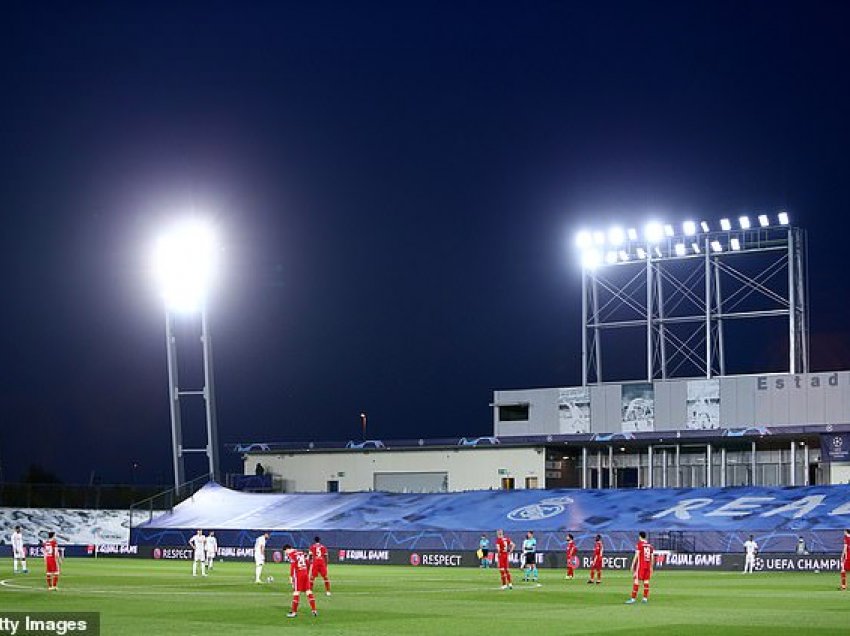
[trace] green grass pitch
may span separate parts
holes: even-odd
[[[587,586],[584,572],[566,582],[561,571],[541,570],[541,587],[523,583],[518,570],[514,570],[514,590],[501,591],[496,570],[384,566],[332,565],[333,597],[317,594],[319,617],[312,617],[304,598],[297,619],[286,619],[291,596],[285,567],[268,563],[263,574],[275,576],[273,584],[253,584],[253,563],[219,562],[208,578],[191,577],[191,563],[122,559],[70,559],[65,562],[59,593],[45,591],[42,562],[32,560],[30,574],[12,576],[10,560],[0,566],[0,611],[101,611],[102,635],[182,636],[251,635],[293,633],[363,635],[405,634],[474,636],[614,633],[668,635],[727,634],[731,635],[780,634],[850,634],[850,592],[838,592],[838,573],[760,573],[744,576],[739,573],[660,571],[654,576],[650,604],[624,605],[632,585],[626,573],[606,572],[602,586]]]

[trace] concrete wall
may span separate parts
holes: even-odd
[[[850,424],[850,371],[804,374],[780,374],[724,377],[719,379],[720,415],[718,428],[775,427],[798,425]],[[529,403],[529,418],[528,422],[500,422],[497,408],[493,408],[494,432],[496,436],[565,434],[563,422],[559,417],[559,388],[494,391],[494,404]],[[686,429],[689,382],[702,380],[678,379],[654,382],[654,431],[672,431]],[[590,385],[590,433],[616,433],[622,431],[622,396],[624,384]]]
[[[545,453],[543,449],[527,448],[477,448],[471,449],[445,449],[402,451],[383,450],[278,454],[247,454],[244,465],[246,474],[252,473],[257,462],[261,462],[267,471],[281,477],[287,492],[327,492],[327,481],[338,480],[340,492],[366,491],[374,489],[374,473],[408,472],[412,473],[443,472],[448,473],[448,491],[500,489],[502,477],[514,477],[516,489],[525,488],[525,477],[536,477],[540,488],[545,487]]]

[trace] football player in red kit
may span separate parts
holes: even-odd
[[[572,534],[568,532],[567,536],[566,559],[567,572],[565,578],[566,579],[573,579],[574,577],[575,570],[578,566],[578,562],[577,547]]]
[[[844,530],[843,547],[841,557],[841,583],[840,590],[846,590],[846,584],[847,572],[850,571],[850,528]]]
[[[47,585],[49,591],[54,591],[58,589],[58,582],[60,573],[61,557],[54,531],[48,532],[48,539],[43,542],[42,547],[45,564],[45,568]]]
[[[315,600],[310,583],[308,558],[303,552],[294,549],[290,544],[286,544],[283,548],[285,556],[290,563],[290,574],[293,587],[293,596],[291,610],[287,615],[288,619],[296,617],[301,593],[306,593],[311,609],[313,616],[317,616],[317,612]]]
[[[505,536],[503,529],[497,530],[496,548],[497,562],[501,580],[501,589],[512,589],[512,580],[510,572],[509,557],[510,553],[515,549],[515,544],[510,538]]]
[[[601,535],[596,535],[595,540],[593,558],[590,568],[590,577],[587,583],[590,584],[601,584],[601,578],[603,554],[604,550]],[[594,575],[596,576],[596,580],[594,582]]]
[[[312,589],[314,581],[317,576],[321,576],[324,581],[327,596],[331,596],[331,589],[329,580],[327,563],[328,559],[328,549],[320,542],[320,538],[316,536],[309,550],[310,566],[310,584]]]
[[[631,569],[634,574],[633,587],[631,596],[625,603],[630,604],[635,603],[638,592],[640,582],[643,582],[643,595],[642,602],[647,603],[649,595],[649,585],[653,567],[653,557],[654,547],[648,542],[646,532],[641,531],[631,565]]]

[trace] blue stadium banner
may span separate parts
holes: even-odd
[[[850,462],[850,433],[830,433],[821,435],[821,449],[822,461],[837,462]]]

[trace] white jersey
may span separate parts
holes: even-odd
[[[255,540],[254,552],[255,564],[263,564],[265,559],[266,538],[265,535],[261,535]]]
[[[194,556],[195,560],[204,560],[205,554],[205,549],[206,537],[201,534],[196,534],[189,540],[189,544],[194,547]]]
[[[13,558],[20,559],[25,558],[24,546],[22,533],[18,532],[13,532],[11,536],[11,544],[12,546]]]
[[[215,556],[217,553],[218,544],[217,546],[217,540],[215,536],[207,536],[206,539],[205,546],[206,554],[209,556]]]
[[[749,540],[744,543],[744,547],[746,554],[747,558],[754,558],[756,555],[758,550],[758,546],[756,542],[752,540]]]

